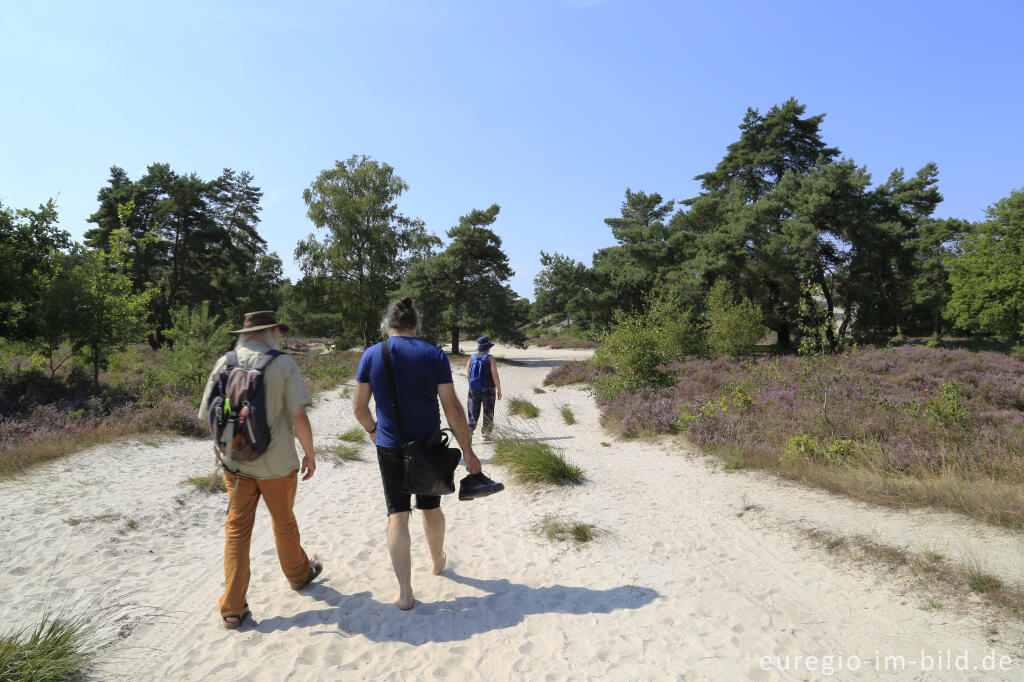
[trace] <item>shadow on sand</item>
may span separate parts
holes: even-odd
[[[481,580],[459,575],[449,568],[441,577],[482,591],[487,594],[459,597],[445,601],[425,603],[417,601],[413,611],[401,612],[391,604],[374,600],[368,591],[346,596],[322,582],[309,589],[309,596],[327,604],[329,608],[308,610],[291,616],[272,617],[241,628],[265,633],[304,627],[323,628],[330,625],[338,630],[326,629],[314,634],[335,634],[345,637],[362,635],[375,642],[396,641],[416,645],[432,642],[449,642],[466,640],[477,634],[517,626],[530,614],[561,613],[576,615],[607,613],[620,609],[639,609],[661,596],[653,589],[631,585],[625,585],[603,590],[558,585],[534,588],[504,580]]]

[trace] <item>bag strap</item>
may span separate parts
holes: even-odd
[[[254,369],[263,372],[270,363],[277,357],[283,354],[283,352],[278,350],[271,350],[266,353],[262,354]]]
[[[389,346],[389,338],[385,338],[381,343],[382,349],[381,351],[388,379],[391,396],[391,402],[394,409],[400,444],[404,444],[405,441],[397,398],[397,392]]]
[[[230,370],[239,367],[236,351],[232,350],[226,353],[226,364],[225,369]]]

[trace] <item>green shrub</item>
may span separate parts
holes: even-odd
[[[327,446],[319,451],[322,453],[330,455],[340,460],[349,461],[362,461],[362,457],[360,453],[360,448],[347,442],[343,442],[338,444]]]
[[[539,409],[535,405],[524,399],[514,397],[509,400],[508,414],[529,419],[537,418],[539,414]]]
[[[963,402],[964,390],[962,385],[955,379],[944,383],[937,394],[927,401],[924,407],[926,414],[936,423],[949,427],[966,425],[970,416]]]
[[[783,461],[790,461],[800,459],[812,461],[821,459],[821,455],[813,436],[807,435],[799,435],[791,437],[782,455]]]
[[[709,349],[713,354],[734,357],[750,354],[764,334],[765,329],[761,310],[747,298],[737,302],[732,284],[720,277],[713,285],[706,296],[706,342]]]
[[[576,466],[568,463],[548,445],[533,438],[511,437],[499,437],[495,449],[494,463],[506,467],[516,480],[523,483],[549,483],[559,485],[580,484],[584,479],[583,470]]]

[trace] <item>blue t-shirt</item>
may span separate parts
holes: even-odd
[[[405,440],[425,440],[440,430],[440,412],[437,390],[438,385],[453,382],[450,364],[446,355],[441,349],[415,337],[391,336],[389,345],[396,386],[398,393]],[[400,442],[387,375],[379,342],[365,351],[358,366],[356,380],[361,383],[369,383],[376,403],[377,424],[376,445],[384,447],[399,448]]]

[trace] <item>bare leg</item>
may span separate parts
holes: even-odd
[[[409,520],[410,512],[400,512],[389,516],[387,539],[388,548],[395,573],[399,583],[399,593],[392,598],[394,602],[401,610],[410,610],[413,606],[414,600],[411,585],[411,569]]]
[[[446,565],[446,558],[443,547],[445,532],[445,518],[440,508],[422,510],[424,530],[432,559],[432,571],[434,575],[440,575]]]

